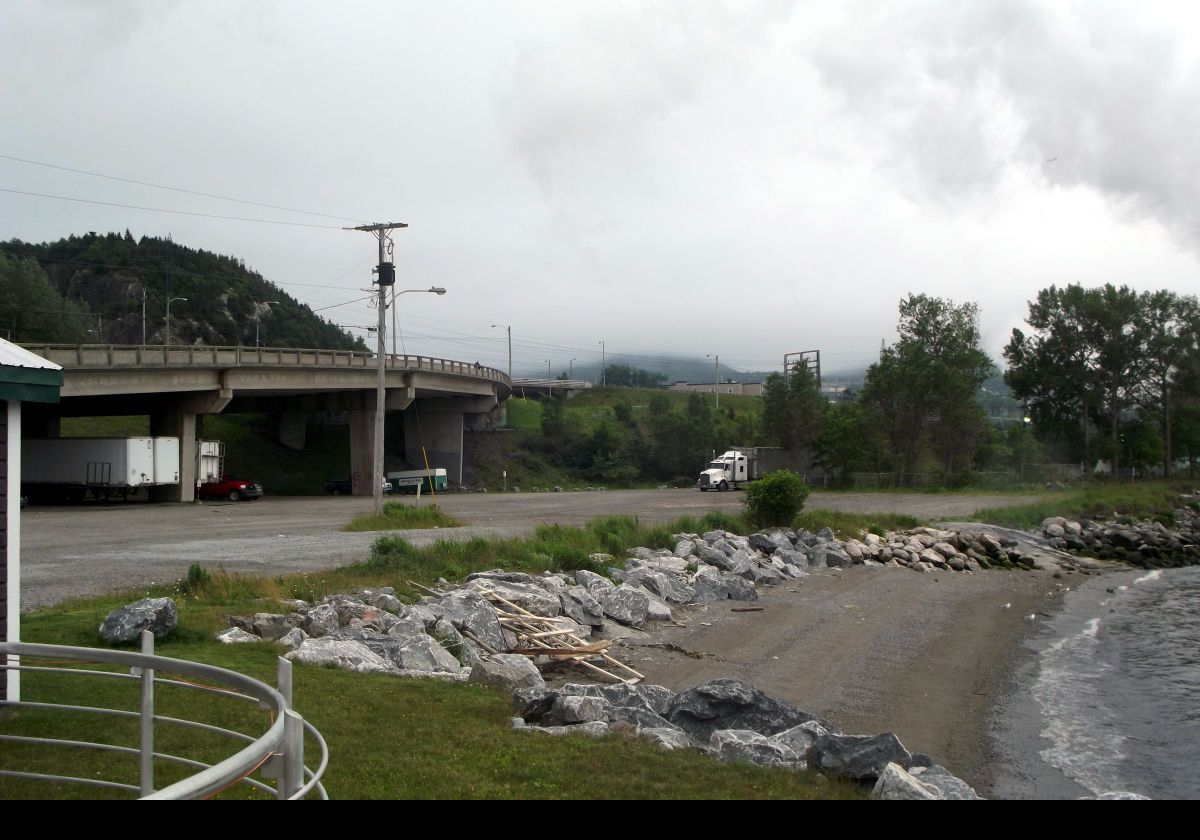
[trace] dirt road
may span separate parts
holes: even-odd
[[[371,501],[352,497],[268,497],[255,502],[158,505],[136,503],[26,509],[22,515],[23,604],[26,609],[80,596],[92,595],[180,578],[192,562],[233,571],[277,575],[328,568],[364,559],[378,534],[338,531],[356,514],[370,509]],[[474,535],[521,536],[543,523],[579,524],[605,514],[629,514],[654,523],[718,509],[737,511],[742,508],[742,493],[700,493],[694,490],[499,494],[447,494],[439,500],[443,509],[470,524],[466,529],[394,532],[419,545],[441,538],[463,538]],[[1020,503],[1021,497],[909,494],[813,493],[807,507],[864,512],[897,511],[925,518],[964,518],[980,507]]]

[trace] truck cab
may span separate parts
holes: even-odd
[[[742,452],[735,450],[726,452],[716,459],[710,462],[707,469],[702,472],[699,478],[698,485],[702,492],[712,489],[723,491],[750,480],[749,458]]]

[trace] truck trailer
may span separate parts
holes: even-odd
[[[22,441],[22,492],[36,500],[81,501],[89,495],[104,500],[118,496],[124,499],[141,488],[179,484],[180,478],[179,440],[175,437],[133,437],[129,438],[62,438],[26,439]]]
[[[724,452],[721,456],[712,460],[700,475],[697,485],[702,492],[712,489],[724,491],[758,479],[769,473],[782,469],[804,473],[803,459],[783,448],[759,446],[755,447],[742,447]]]

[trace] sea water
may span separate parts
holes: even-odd
[[[1085,792],[1129,791],[1157,798],[1200,799],[1200,644],[1200,566],[1190,568],[1108,574],[1066,594],[1061,612],[1049,619],[1034,645],[1038,652],[1024,676],[1026,727],[1036,727],[1038,737],[1024,744],[1037,750],[1039,760]],[[1047,795],[1054,787],[1033,787],[1030,795]],[[997,795],[1021,795],[1020,789],[998,789]]]

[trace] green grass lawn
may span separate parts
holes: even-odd
[[[374,531],[462,527],[465,523],[443,512],[435,505],[429,504],[419,507],[408,505],[401,502],[390,501],[385,503],[383,515],[377,517],[372,513],[360,514],[354,517],[344,530],[349,531]]]
[[[1020,529],[1036,528],[1045,518],[1056,516],[1075,518],[1110,519],[1119,516],[1129,516],[1137,518],[1159,518],[1167,522],[1172,521],[1171,512],[1180,506],[1179,494],[1192,491],[1194,483],[1187,480],[1178,479],[1167,481],[1156,481],[1134,484],[1096,481],[1084,486],[1045,495],[1040,501],[1031,504],[981,509],[974,515],[979,521]]]

